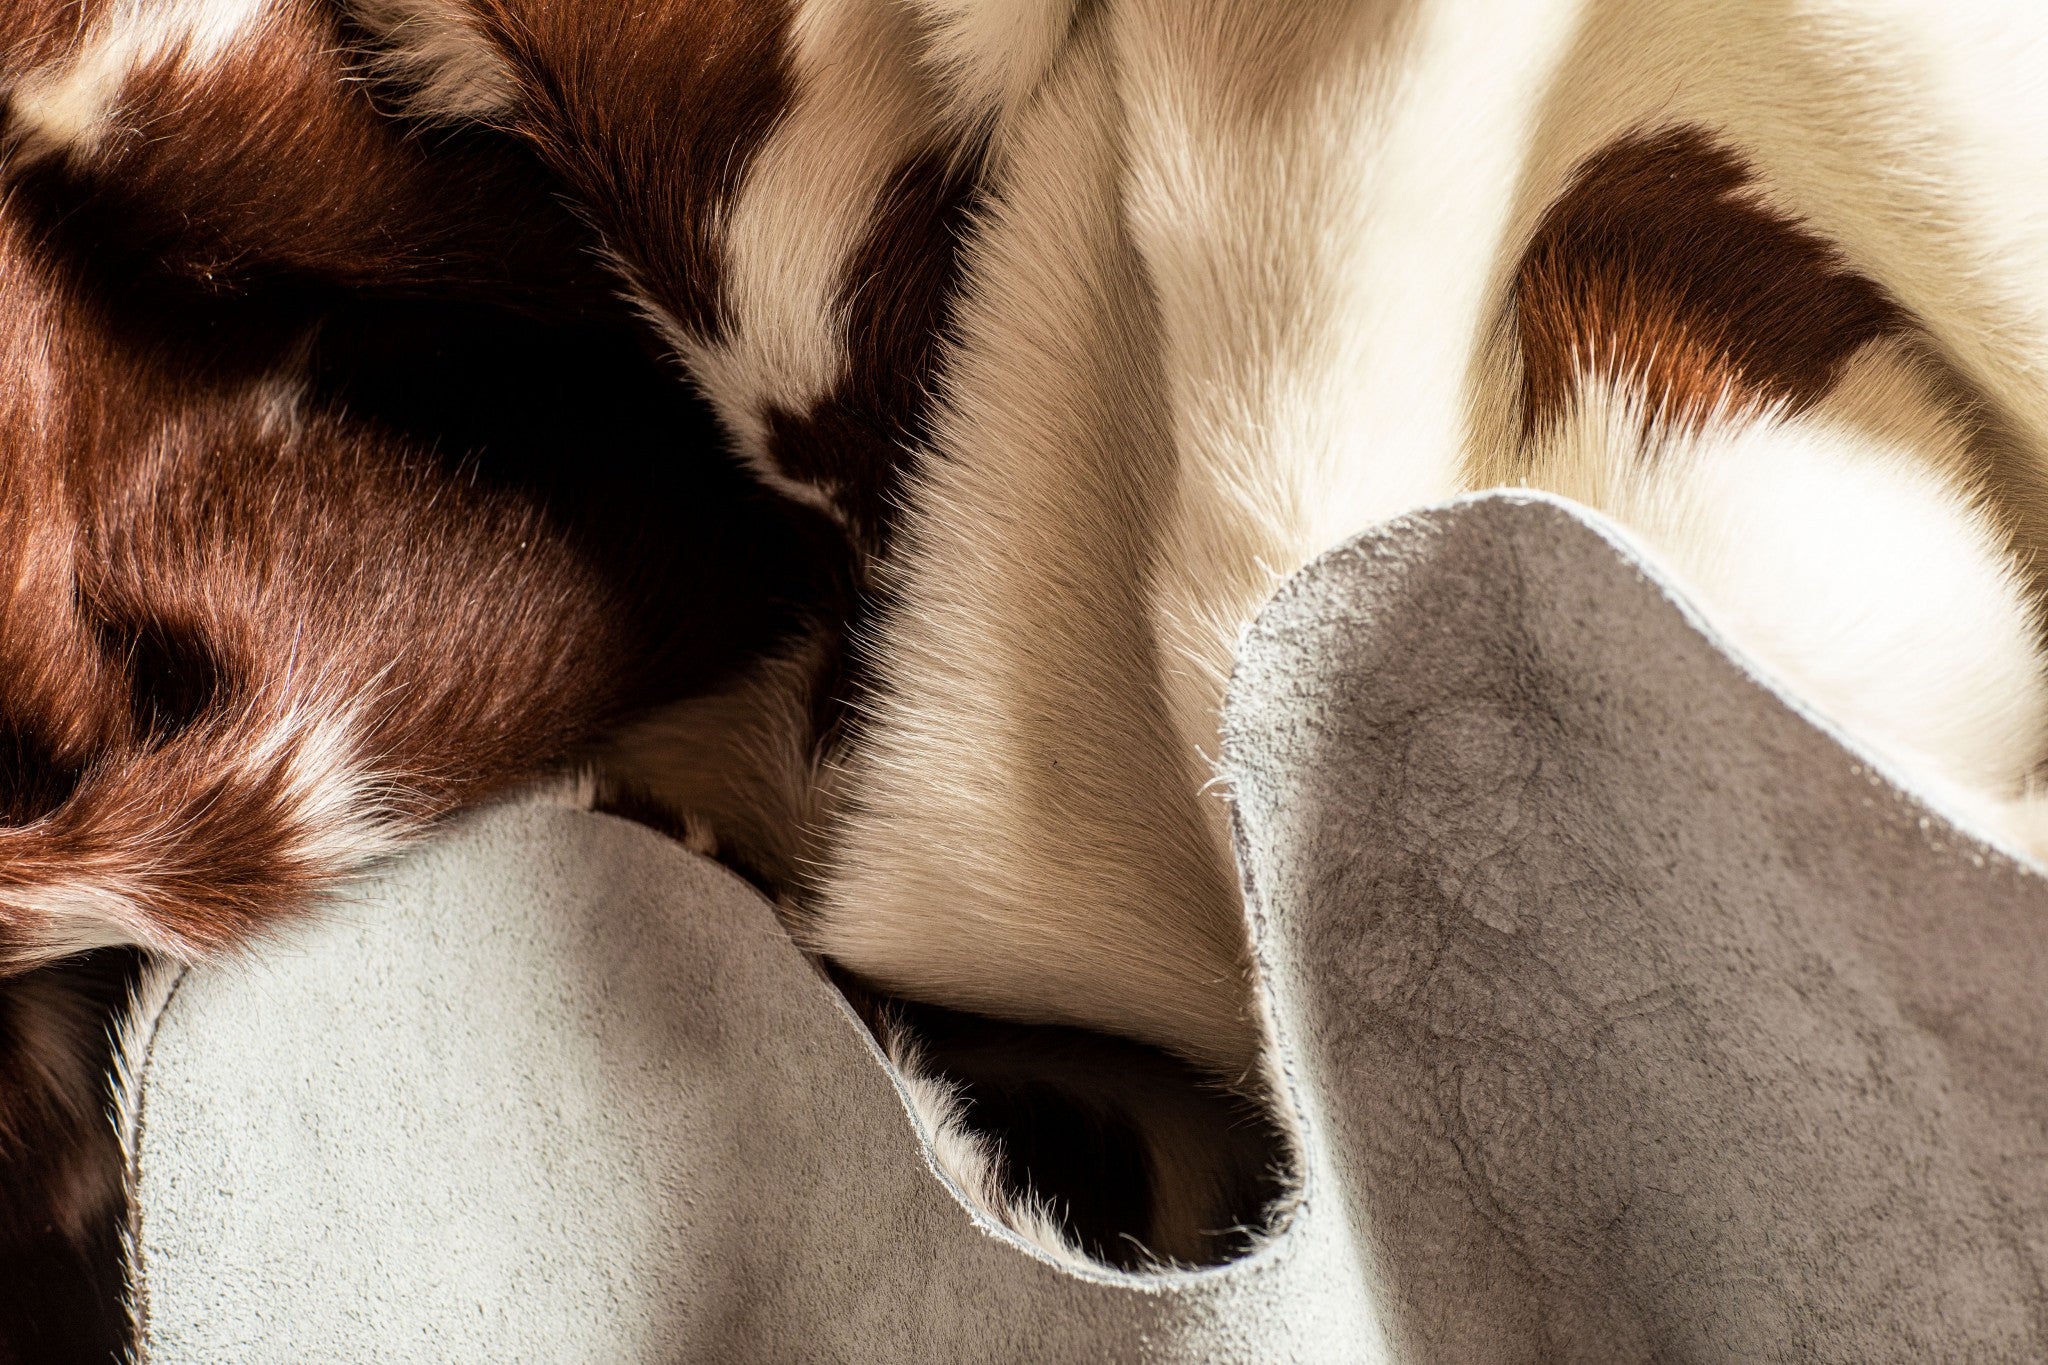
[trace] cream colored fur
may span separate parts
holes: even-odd
[[[824,885],[815,943],[878,981],[916,995],[1020,1017],[1079,1023],[1153,1040],[1227,1074],[1247,1067],[1257,1041],[1244,1001],[1240,913],[1208,767],[1224,676],[1239,632],[1281,575],[1374,520],[1510,474],[1499,445],[1517,423],[1518,358],[1504,338],[1508,280],[1536,219],[1582,157],[1637,127],[1698,121],[1757,163],[1770,200],[1815,225],[1926,322],[1931,366],[1889,351],[1862,356],[1830,403],[1801,417],[1729,415],[1695,438],[1658,438],[1658,473],[1622,395],[1592,392],[1522,474],[1613,514],[1694,590],[1709,616],[1819,712],[1984,822],[2020,831],[2032,816],[2018,798],[2043,746],[2042,659],[2010,546],[2037,544],[2040,518],[2024,497],[1984,512],[1978,427],[1951,415],[1922,368],[1959,375],[2012,435],[2004,473],[2021,488],[2040,481],[2048,234],[2043,41],[2048,15],[2004,6],[1999,23],[1930,4],[1718,0],[1359,5],[1230,0],[1127,0],[1088,8],[1033,101],[1012,117],[997,198],[974,252],[932,467],[896,569],[903,602],[880,633],[883,691],[843,786],[854,799]]]
[[[801,97],[765,146],[725,225],[735,325],[716,345],[670,336],[769,484],[831,511],[838,490],[794,483],[766,458],[763,412],[815,402],[843,372],[830,294],[891,166],[937,137],[989,133],[988,197],[970,244],[926,465],[884,576],[894,604],[872,637],[876,682],[857,744],[815,787],[789,705],[772,701],[740,745],[787,779],[778,795],[744,799],[743,841],[794,818],[827,850],[807,928],[812,944],[892,990],[998,1015],[1100,1028],[1163,1045],[1224,1076],[1247,1077],[1260,1053],[1223,797],[1211,780],[1221,693],[1238,635],[1281,576],[1373,521],[1475,487],[1527,480],[1601,507],[1689,586],[1710,618],[1814,710],[1960,808],[2022,840],[2048,825],[2023,793],[2048,737],[2034,606],[2048,519],[2048,12],[2025,0],[1957,7],[1929,0],[1188,0],[809,0],[794,31]],[[1918,319],[1924,335],[1860,355],[1831,399],[1803,415],[1726,408],[1699,433],[1645,431],[1636,396],[1590,376],[1576,408],[1532,450],[1522,445],[1509,284],[1535,225],[1583,158],[1627,133],[1681,123],[1707,128],[1755,168],[1762,197],[1829,239]],[[690,743],[731,713],[728,698],[653,723],[633,775],[680,801],[720,786]]]
[[[817,917],[817,945],[889,987],[1013,1018],[1094,1025],[1174,1047],[1199,1039],[1201,1061],[1228,1072],[1251,1064],[1257,1035],[1244,1010],[1245,957],[1234,878],[1198,792],[1207,775],[1197,754],[1176,741],[1159,683],[1163,668],[1146,589],[1157,559],[1155,510],[1172,496],[1174,464],[1151,299],[1118,205],[1122,163],[1110,39],[1100,22],[1083,21],[1053,78],[1007,133],[988,214],[965,267],[971,284],[956,317],[962,343],[949,371],[933,440],[944,453],[917,492],[892,577],[905,605],[885,623],[868,742],[844,770],[849,807]]]
[[[923,32],[923,60],[939,77],[946,106],[957,121],[968,126],[1013,117],[1038,88],[1074,24],[1074,0],[907,0],[907,5],[919,15]]]
[[[1916,403],[1916,377],[1888,356],[1869,356],[1830,402],[1810,414],[1723,418],[1696,435],[1656,433],[1644,438],[1641,406],[1596,381],[1534,452],[1526,482],[1607,512],[1696,597],[1703,612],[1726,637],[1780,677],[1801,700],[1950,801],[1967,793],[2017,798],[2048,743],[2048,688],[2037,643],[2039,624],[2004,546],[1972,490],[1951,472],[1966,449],[1966,435]]]

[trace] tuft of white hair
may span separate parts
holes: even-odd
[[[930,1071],[916,1042],[900,1024],[890,1021],[877,1030],[881,1048],[899,1076],[901,1093],[926,1138],[931,1161],[977,1210],[1060,1264],[1096,1271],[1107,1269],[1070,1241],[1061,1222],[1044,1201],[1032,1195],[1013,1193],[1003,1178],[1003,1156],[995,1143],[972,1130],[965,1118],[966,1108],[958,1088]]]
[[[2048,684],[2038,646],[2039,624],[2001,530],[1958,472],[1967,458],[1968,432],[1940,411],[1917,377],[1888,347],[1858,357],[1831,399],[1807,413],[1718,414],[1696,431],[1646,429],[1640,398],[1597,380],[1582,385],[1575,407],[1533,449],[1527,482],[1609,514],[1689,591],[1707,618],[1805,703],[1941,795],[2018,797],[2048,737]]]
[[[175,61],[199,70],[228,50],[268,9],[272,0],[117,0],[86,33],[80,46],[66,59],[29,75],[16,86],[8,103],[7,132],[21,141],[18,155],[25,159],[59,156],[78,158],[91,156],[114,125],[122,90],[132,76],[164,61]]]
[[[506,118],[518,104],[519,88],[515,73],[466,7],[443,0],[353,0],[352,13],[381,43],[369,59],[370,72],[401,91],[400,107],[411,116],[449,122],[489,122]]]
[[[159,1023],[185,971],[184,965],[162,959],[146,964],[114,1029],[112,1068],[112,1098],[109,1116],[119,1143],[126,1213],[122,1224],[122,1251],[123,1299],[130,1326],[130,1342],[144,1342],[148,1316],[142,1248],[139,1143],[144,1120],[144,1075]]]

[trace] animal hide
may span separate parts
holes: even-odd
[[[2048,517],[2048,276],[2046,16],[2023,4],[1738,0],[653,0],[32,0],[0,16],[8,148],[0,222],[0,511],[14,583],[0,617],[0,709],[11,754],[0,846],[0,955],[17,971],[104,944],[187,958],[231,948],[444,812],[579,753],[777,894],[801,940],[867,989],[1020,1023],[1076,1027],[1162,1049],[1238,1093],[1259,1093],[1262,1046],[1216,755],[1219,704],[1239,635],[1279,579],[1364,526],[1468,489],[1523,483],[1583,500],[1617,521],[1785,686],[1994,837],[2034,848],[2044,827],[2028,788],[2048,737],[2039,607]],[[675,613],[692,588],[620,575],[541,498],[477,486],[307,381],[304,337],[335,299],[377,294],[472,300],[557,318],[619,289],[818,563],[737,669],[707,666]],[[48,1029],[17,1023],[1,1073],[50,1089]]]
[[[233,949],[306,906],[446,812],[561,765],[607,721],[678,691],[731,641],[727,612],[777,613],[744,587],[707,609],[695,556],[646,544],[656,529],[755,561],[685,503],[662,526],[621,533],[587,512],[612,494],[545,496],[407,428],[463,439],[464,431],[407,409],[436,406],[430,382],[390,382],[394,363],[460,375],[416,336],[570,335],[603,365],[644,370],[582,228],[523,152],[501,139],[429,138],[393,123],[354,78],[337,18],[312,4],[73,6],[11,4],[0,18],[6,152],[0,175],[0,683],[0,971],[10,975],[0,1011],[0,1252],[46,1237],[85,1239],[114,1196],[118,1164],[94,1072],[106,1011],[99,971],[43,965],[127,945],[185,961]],[[769,552],[796,553],[728,486],[716,516]],[[664,457],[711,443],[654,399]],[[632,382],[606,379],[576,397],[649,404]],[[572,432],[597,441],[618,435],[617,415],[581,415]],[[445,322],[487,305],[488,328]],[[668,478],[682,496],[711,487]]]
[[[2032,11],[1993,5],[1956,20],[1928,5],[1778,7],[1753,0],[1340,3],[815,0],[777,5],[520,4],[518,0],[404,0],[361,10],[426,107],[455,120],[483,102],[578,188],[629,283],[767,482],[845,526],[868,597],[855,664],[819,686],[860,697],[857,720],[791,744],[760,808],[799,812],[777,866],[821,865],[790,888],[809,943],[870,981],[924,1000],[1145,1039],[1227,1077],[1249,1077],[1258,1055],[1223,799],[1210,782],[1218,700],[1238,634],[1278,578],[1364,525],[1465,489],[1519,483],[1570,494],[1618,518],[1790,687],[1983,824],[2024,843],[2038,819],[2026,793],[2048,720],[2037,640],[2044,408],[2034,199],[2045,192],[2037,70],[2003,34],[2042,31]]]

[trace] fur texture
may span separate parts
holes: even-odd
[[[282,0],[258,6],[9,6],[0,73],[7,143],[0,169],[0,590],[0,978],[0,1120],[5,1253],[45,1224],[78,1233],[98,1225],[113,1199],[94,1047],[108,1005],[79,1002],[58,959],[119,944],[184,961],[232,950],[424,829],[438,814],[544,772],[644,693],[651,661],[627,644],[633,607],[534,500],[484,485],[313,390],[308,361],[325,301],[343,291],[503,299],[515,308],[555,308],[596,283],[576,225],[513,152],[427,149],[380,115],[347,75],[333,20],[310,6]]]
[[[365,0],[356,6],[356,17],[382,40],[370,55],[370,70],[399,95],[400,107],[413,116],[457,122],[484,121],[509,117],[516,107],[519,93],[516,78],[468,14],[427,0]]]
[[[44,249],[70,249],[97,275],[128,268],[127,294],[165,275],[209,295],[236,296],[283,283],[302,297],[311,288],[476,297],[531,309],[604,288],[579,228],[516,152],[491,143],[414,137],[379,112],[342,46],[345,34],[314,0],[266,0],[234,8],[232,32],[217,0],[209,5],[115,7],[87,30],[78,48],[43,55],[25,44],[0,70],[0,89],[6,89],[10,217],[53,226]],[[73,82],[87,63],[95,63],[93,137],[73,136],[54,123],[43,92]],[[214,16],[207,43],[165,36],[187,10]],[[153,39],[118,39],[138,19]]]
[[[124,1281],[122,1301],[127,1311],[130,1340],[140,1340],[148,1312],[148,1301],[142,1290],[144,1271],[139,1207],[133,1197],[139,1173],[135,1165],[143,1115],[141,1082],[155,1038],[156,1028],[184,972],[181,966],[159,961],[147,967],[137,979],[115,1031],[113,1041],[111,1121],[120,1151],[119,1168],[126,1200],[126,1216],[121,1220],[122,1262]]]
[[[2020,550],[2038,543],[2038,466],[2023,397],[1993,384],[2028,348],[1972,368],[1958,332],[1964,299],[1930,288],[1919,229],[1888,218],[1880,250],[1863,207],[1895,189],[1892,146],[1853,145],[1844,112],[1783,71],[1826,59],[1829,82],[1910,83],[1882,36],[1920,29],[1845,12],[1768,21],[1751,6],[1524,5],[1508,23],[1449,4],[1387,8],[1130,4],[1090,10],[1019,130],[1092,67],[1094,31],[1118,58],[1063,139],[1069,165],[1105,139],[1116,193],[1031,205],[1013,161],[972,259],[928,477],[894,571],[901,601],[879,632],[875,718],[846,763],[846,810],[813,934],[823,949],[907,993],[1148,1037],[1230,1075],[1257,1046],[1250,1022],[1216,1007],[1239,979],[1220,799],[1200,793],[1231,645],[1277,576],[1374,519],[1467,487],[1532,481],[1594,501],[1655,545],[1715,616],[1814,707],[1990,821],[2018,829],[2025,777],[2041,759],[2041,663]],[[1007,290],[1002,248],[1081,214],[1148,288],[1134,327],[1104,325],[1098,259],[1039,237],[1018,252],[1030,297]],[[1926,165],[1913,221],[1981,231],[1964,177]],[[1099,522],[1040,499],[1037,468],[1075,461],[1047,483],[1080,493]],[[1118,500],[1087,481],[1158,467],[1150,493]],[[1152,813],[1168,790],[1198,806],[1203,839]],[[1059,419],[1114,436],[1106,449],[1037,434]],[[1926,146],[1925,129],[1874,116],[1905,157]],[[1077,302],[1053,329],[1034,324],[1065,277]],[[1091,410],[1105,372],[1131,392]],[[1140,605],[1120,618],[1102,608],[1128,592]],[[1113,682],[1089,672],[1138,655]]]
[[[431,35],[474,31],[522,92],[507,120],[559,172],[591,217],[633,294],[726,421],[741,454],[769,486],[842,522],[852,543],[871,553],[885,538],[910,448],[917,440],[972,168],[972,151],[941,140],[929,82],[916,59],[915,28],[899,7],[870,0],[652,5],[627,12],[597,0],[542,6],[508,0],[407,8],[439,19],[392,26],[378,5],[358,12],[393,43],[397,69],[443,72]]]
[[[918,999],[1147,1040],[1250,1087],[1260,1050],[1221,795],[1209,780],[1219,702],[1237,635],[1280,576],[1376,519],[1470,488],[1525,482],[1569,493],[1615,516],[1694,589],[1706,611],[1812,707],[1983,822],[2030,840],[2044,720],[2038,613],[2048,491],[2048,303],[2037,286],[2048,245],[2038,14],[2021,6],[1768,5],[1752,0],[1548,0],[1504,9],[1470,0],[1368,6],[1228,0],[966,0],[850,0],[746,9],[676,3],[620,15],[444,0],[520,77],[518,124],[583,197],[625,275],[771,488],[826,512],[848,531],[850,604],[819,621],[853,630],[853,662],[756,679],[773,740],[737,783],[731,746],[686,754],[712,711],[646,733],[640,769],[721,773],[668,786],[727,808],[750,846],[778,821],[786,886],[807,942],[871,982]],[[886,315],[859,312],[870,298],[912,300]],[[851,724],[816,697],[854,698]]]
[[[1241,1003],[1246,968],[1236,896],[1222,845],[1200,805],[1201,757],[1177,741],[1157,680],[1168,670],[1143,590],[1158,556],[1154,512],[1175,486],[1171,438],[1158,386],[1156,321],[1115,205],[1120,166],[1107,35],[1084,25],[1074,54],[1010,135],[960,312],[961,342],[934,435],[947,458],[932,463],[891,570],[900,606],[881,627],[877,682],[861,744],[844,768],[845,815],[810,929],[816,944],[866,977],[911,995],[1035,1022],[1085,1024],[1175,1047],[1203,1038],[1200,1059],[1228,1073],[1249,1066],[1257,1044]],[[1037,983],[984,970],[992,958],[1032,964]],[[1174,937],[1174,952],[1154,952],[1160,934]],[[964,932],[928,932],[942,920]]]
[[[0,492],[12,576],[0,609],[7,826],[0,828],[0,955],[18,969],[107,942],[190,956],[235,943],[446,809],[535,771],[622,708],[656,662],[617,601],[534,506],[450,481],[397,440],[303,394],[288,362],[308,310],[269,304],[220,321],[191,301],[261,288],[478,294],[539,311],[619,285],[718,415],[756,478],[823,526],[831,563],[794,636],[750,673],[611,737],[615,778],[682,808],[683,828],[778,891],[805,942],[874,986],[922,1001],[1141,1040],[1255,1092],[1262,1045],[1214,755],[1219,705],[1236,638],[1279,578],[1371,521],[1474,487],[1530,482],[1599,506],[1673,568],[1718,623],[1816,710],[1977,820],[2027,841],[2048,825],[2026,790],[2048,740],[2038,606],[2048,557],[2048,116],[2035,7],[1742,0],[1423,0],[1371,6],[1291,0],[653,0],[352,0],[345,27],[309,0],[101,0],[0,14],[10,154],[0,248],[0,424],[11,446]],[[346,76],[359,59],[391,107],[443,129],[412,137]],[[960,1179],[1025,1226],[1040,1216],[970,1171]],[[589,232],[613,276],[596,286],[581,254]]]
[[[896,1070],[907,1106],[920,1124],[939,1172],[972,1203],[985,1210],[1001,1224],[1056,1261],[1078,1267],[1092,1267],[1094,1263],[1067,1234],[1058,1216],[1033,1194],[1018,1195],[1004,1180],[1004,1159],[993,1143],[968,1125],[959,1089],[931,1072],[915,1040],[901,1028],[885,1026],[880,1035],[885,1054]]]
[[[80,42],[64,58],[32,73],[10,92],[9,132],[20,139],[22,154],[83,158],[93,156],[110,136],[122,130],[117,117],[125,85],[142,74],[198,76],[262,17],[268,0],[119,0],[103,9],[85,29]]]
[[[1624,137],[1587,160],[1543,217],[1518,267],[1513,294],[1522,365],[1521,415],[1524,439],[1549,429],[1589,375],[1644,392],[1665,425],[1702,425],[1717,408],[1777,405],[1796,410],[1809,407],[1833,390],[1844,362],[1866,346],[1905,327],[1899,308],[1875,284],[1846,267],[1830,245],[1757,199],[1742,161],[1698,127],[1680,127],[1649,135]]]
[[[8,739],[7,825],[0,832],[0,956],[16,970],[91,947],[126,942],[182,957],[229,945],[392,845],[424,820],[560,753],[611,701],[615,642],[600,589],[561,551],[539,515],[432,476],[401,452],[301,402],[275,377],[197,379],[122,340],[19,230],[0,225],[0,273],[8,283],[8,460],[0,505],[17,558],[0,619]]]
[[[922,28],[922,62],[938,76],[941,98],[954,120],[968,129],[978,124],[1000,124],[1015,116],[1040,87],[1075,23],[1074,0],[910,0]]]

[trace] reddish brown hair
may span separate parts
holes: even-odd
[[[1696,422],[1721,403],[1740,408],[1775,402],[1797,409],[1818,401],[1835,383],[1843,362],[1863,345],[1902,326],[1901,311],[1876,284],[1849,268],[1831,244],[1756,198],[1748,166],[1702,128],[1680,127],[1622,138],[1584,162],[1539,224],[1517,274],[1514,297],[1524,365],[1522,408],[1524,434],[1540,431],[1559,416],[1582,378],[1596,374],[1640,386],[1650,413],[1678,423]]]

